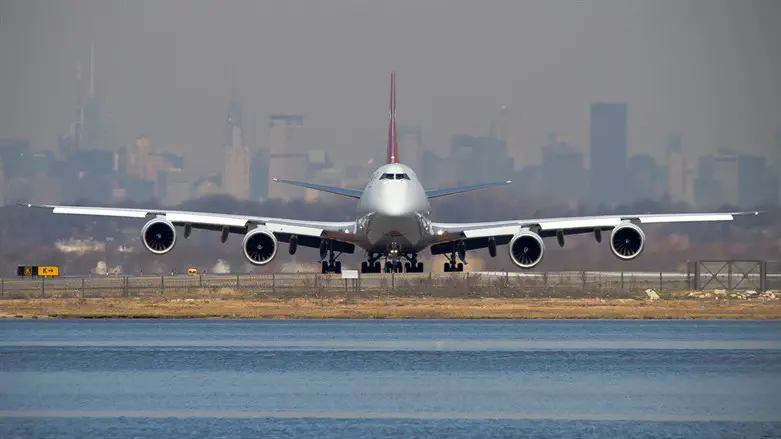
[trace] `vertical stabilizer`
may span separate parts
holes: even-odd
[[[395,76],[395,72],[391,72],[390,102],[389,127],[387,151],[387,163],[398,163],[398,132],[396,124],[396,97]]]

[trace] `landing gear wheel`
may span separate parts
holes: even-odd
[[[368,262],[365,261],[361,263],[361,273],[365,273],[369,272],[369,266]]]
[[[322,261],[322,268],[321,273],[324,274],[328,273],[329,269],[329,265],[327,261]]]
[[[463,272],[463,263],[458,263],[457,266],[457,270],[455,271],[462,272]]]
[[[444,272],[451,272],[451,264],[447,262],[445,263],[444,264],[444,269],[443,267]]]
[[[419,273],[423,273],[424,269],[423,263],[422,262],[418,262],[416,265],[416,271]]]
[[[334,266],[333,272],[337,274],[341,274],[342,270],[342,266],[341,261],[336,261],[333,266]]]
[[[381,263],[379,262],[375,262],[373,266],[374,272],[377,273],[381,273]]]
[[[412,265],[408,262],[404,264],[404,268],[407,273],[408,271],[408,273],[413,271]]]

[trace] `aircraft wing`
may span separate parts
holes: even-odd
[[[553,237],[560,233],[564,235],[573,235],[609,231],[623,222],[631,222],[639,224],[659,224],[705,222],[722,222],[731,221],[740,216],[755,216],[762,212],[753,212],[656,214],[611,215],[580,217],[571,217],[467,223],[449,223],[431,222],[432,230],[437,239],[431,249],[433,254],[449,251],[452,241],[464,241],[467,250],[483,248],[488,247],[488,238],[494,238],[498,245],[507,244],[512,236],[524,228],[535,231],[542,237]]]
[[[289,242],[290,237],[295,235],[300,246],[319,248],[322,238],[335,240],[335,250],[353,254],[356,223],[352,221],[336,222],[299,220],[282,218],[248,216],[228,214],[157,209],[140,209],[105,207],[92,207],[19,203],[23,207],[48,209],[57,214],[63,214],[122,218],[151,219],[163,216],[175,226],[217,231],[227,230],[231,233],[243,234],[258,225],[264,225],[275,234],[280,242]]]
[[[427,190],[425,191],[428,198],[436,198],[440,197],[468,192],[481,189],[502,186],[512,183],[508,179],[508,181],[500,182],[488,183],[466,186],[457,187],[442,189]]]
[[[273,177],[272,181],[291,185],[315,190],[357,199],[361,197],[362,191],[359,190],[342,188],[324,185],[295,181],[278,179]]]

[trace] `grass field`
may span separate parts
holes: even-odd
[[[500,319],[753,319],[781,319],[781,301],[716,300],[712,299],[677,299],[650,301],[639,299],[600,299],[592,298],[570,299],[508,298],[485,299],[465,298],[409,298],[405,297],[371,298],[334,298],[328,299],[306,298],[285,299],[136,297],[81,299],[77,298],[11,299],[0,299],[0,318],[240,318],[285,319],[328,319],[332,318],[365,319],[474,319],[482,318]]]

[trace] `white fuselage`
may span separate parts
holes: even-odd
[[[412,169],[402,164],[388,164],[381,167],[373,173],[359,201],[358,212],[361,216],[357,222],[357,233],[360,238],[358,245],[370,252],[384,252],[395,248],[401,252],[418,252],[429,245],[430,229],[430,203],[423,187]]]

